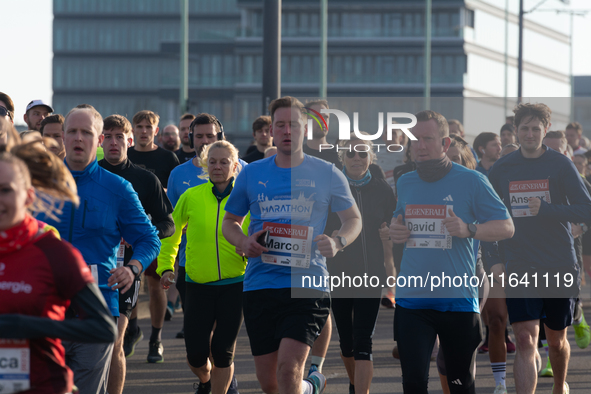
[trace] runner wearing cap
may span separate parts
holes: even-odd
[[[53,112],[53,108],[47,104],[42,100],[33,100],[27,105],[25,115],[24,113],[23,118],[28,127],[29,130],[35,130],[40,131],[41,124],[42,120],[49,116]]]

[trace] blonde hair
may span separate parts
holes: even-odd
[[[225,140],[220,140],[208,145],[206,144],[199,157],[199,162],[204,171],[202,175],[199,176],[199,178],[204,179],[209,179],[208,170],[208,166],[209,152],[214,149],[223,148],[228,150],[231,154],[231,158],[232,164],[238,163],[235,172],[233,175],[235,177],[241,171],[242,167],[239,161],[239,151],[234,145],[229,142]]]
[[[374,163],[378,157],[374,151],[373,146],[373,141],[369,140],[363,140],[358,137],[355,133],[350,133],[350,140],[340,140],[338,144],[339,147],[345,147],[348,145],[352,146],[354,141],[359,141],[363,144],[369,147],[369,149],[367,152],[369,155],[370,160],[370,164]],[[343,149],[338,151],[338,157],[340,162],[344,164],[344,157],[347,150]],[[360,132],[360,134],[365,135],[370,135],[365,132]]]
[[[0,161],[12,165],[20,174],[26,188],[35,187],[37,197],[31,208],[32,211],[41,212],[52,218],[58,220],[54,213],[60,214],[65,201],[71,201],[76,207],[79,203],[75,181],[70,172],[58,156],[45,149],[44,142],[50,143],[51,138],[44,138],[44,140],[34,141],[27,143],[15,145],[10,152],[0,152]]]

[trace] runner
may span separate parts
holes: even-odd
[[[52,207],[44,206],[36,198],[36,193],[43,193],[54,200],[78,202],[75,182],[68,170],[57,157],[47,152],[40,142],[16,146],[11,153],[0,153],[0,186],[2,190],[0,205],[5,212],[0,220],[0,260],[0,339],[0,359],[5,361],[0,366],[0,386],[4,392],[63,394],[71,392],[73,387],[73,373],[66,365],[64,351],[60,340],[103,343],[114,342],[116,334],[116,327],[88,267],[79,252],[69,244],[59,239],[53,231],[44,231],[45,224],[34,219],[28,212],[33,206],[50,211]],[[82,313],[82,319],[64,319],[65,311],[70,304]],[[7,359],[13,360],[8,365]]]
[[[77,209],[71,203],[66,203],[61,212],[51,217],[43,213],[38,218],[57,228],[62,237],[73,244],[81,253],[91,270],[113,317],[119,317],[119,290],[126,292],[140,273],[158,255],[160,244],[156,232],[141,206],[136,193],[128,182],[98,166],[96,159],[96,148],[102,140],[103,119],[93,106],[85,105],[83,108],[74,108],[65,116],[64,135],[66,150],[65,162],[77,182],[80,204]],[[107,380],[113,347],[113,344],[88,345],[73,341],[64,343],[68,365],[72,368],[76,385],[80,390],[80,394],[95,393],[105,394],[107,388]],[[117,252],[122,238],[134,247],[134,254],[126,267],[117,267]],[[75,313],[69,313],[67,317],[75,317]]]
[[[255,120],[252,125],[253,133],[253,137],[255,140],[256,145],[256,149],[242,159],[248,163],[250,163],[254,161],[259,160],[264,158],[265,150],[271,147],[273,143],[273,139],[270,135],[269,128],[270,130],[271,120],[269,116],[261,116]]]
[[[136,146],[128,150],[128,157],[131,162],[141,168],[149,171],[156,175],[162,185],[167,185],[171,171],[179,164],[177,156],[172,152],[159,147],[155,143],[154,139],[159,134],[159,116],[152,111],[144,110],[136,113],[132,119],[133,131]],[[167,307],[167,297],[160,284],[160,276],[156,274],[157,263],[155,259],[146,270],[144,275],[148,283],[150,316],[151,320],[151,332],[149,342],[149,350],[147,358],[149,363],[160,363],[164,361],[161,335]],[[137,325],[137,308],[134,309],[129,320],[128,331],[125,337],[124,344],[126,356],[132,357],[134,346],[140,341],[143,334]]]
[[[511,144],[517,144],[517,138],[515,132],[515,128],[513,124],[508,124],[506,123],[501,126],[500,133],[500,138],[502,147],[504,147]]]
[[[43,137],[47,137],[52,138],[55,142],[54,146],[49,146],[48,149],[58,156],[62,161],[65,157],[66,153],[63,141],[63,129],[64,117],[59,114],[55,114],[47,117],[41,122],[40,131]]]
[[[303,104],[294,98],[287,96],[270,102],[269,111],[272,118],[271,132],[278,150],[277,155],[251,164],[242,170],[236,181],[234,189],[226,205],[226,213],[223,223],[223,232],[226,239],[245,253],[249,258],[244,284],[244,316],[258,378],[264,393],[298,394],[321,393],[324,389],[326,381],[322,373],[314,372],[302,383],[305,361],[311,346],[327,320],[330,306],[329,290],[322,279],[327,275],[325,257],[331,257],[355,239],[361,230],[360,215],[343,175],[335,166],[304,154],[302,148],[306,128]],[[338,214],[343,224],[334,238],[323,234],[329,205]],[[243,234],[241,225],[249,210],[252,218],[248,237]],[[280,257],[296,245],[302,253],[288,258]],[[264,247],[256,241],[266,232],[270,238]],[[299,296],[308,298],[292,298],[292,290]],[[299,235],[290,237],[291,233],[295,229]],[[292,266],[280,266],[283,262]]]
[[[411,131],[418,140],[412,142],[411,147],[418,166],[416,171],[402,176],[397,183],[398,198],[397,207],[389,229],[393,243],[406,244],[398,280],[412,276],[426,278],[428,274],[438,272],[450,276],[474,275],[476,263],[473,248],[473,239],[493,241],[512,236],[513,226],[507,211],[483,175],[453,163],[446,156],[450,141],[447,120],[441,115],[432,111],[422,111],[416,115],[418,124]],[[410,286],[397,288],[397,302],[394,330],[400,356],[404,393],[427,393],[429,362],[437,334],[444,352],[448,384],[452,393],[475,393],[473,366],[476,349],[481,340],[479,312],[477,300],[478,295],[474,288],[443,287],[436,293],[427,293],[424,289]],[[437,241],[432,237],[438,228],[445,231],[442,241]],[[418,225],[426,220],[434,227],[420,232]]]
[[[475,138],[473,146],[478,156],[479,160],[476,170],[487,176],[490,169],[495,162],[499,159],[502,148],[499,136],[491,132],[482,132]]]
[[[111,115],[104,119],[103,134],[103,143],[105,158],[98,162],[99,166],[123,178],[129,182],[137,193],[141,204],[152,223],[157,229],[159,238],[166,238],[174,233],[174,223],[171,216],[172,207],[157,177],[148,171],[142,169],[130,162],[127,156],[128,147],[131,141],[132,129],[131,125],[127,119],[120,115]],[[127,292],[119,294],[119,304],[120,318],[118,322],[118,337],[114,347],[108,386],[108,394],[120,394],[124,388],[126,369],[125,355],[123,348],[123,337],[126,331],[130,315],[137,302],[141,283],[141,276],[136,278],[133,285]],[[127,265],[131,259],[134,250],[126,245],[123,239],[118,252],[118,264]]]
[[[181,195],[173,214],[176,230],[173,236],[164,240],[158,260],[158,272],[162,277],[161,284],[168,289],[174,282],[174,264],[183,231],[187,225],[187,245],[185,311],[185,339],[188,363],[192,371],[199,379],[196,394],[225,394],[230,386],[234,371],[233,357],[236,340],[242,321],[242,291],[246,259],[235,250],[222,235],[223,209],[232,190],[235,177],[239,171],[238,150],[227,141],[218,141],[205,147],[200,166],[208,172],[210,182],[191,188]],[[248,221],[244,221],[243,228],[247,234]],[[210,351],[213,358],[209,362]]]
[[[190,126],[192,122],[195,117],[193,114],[187,113],[182,115],[179,122],[179,136],[181,145],[180,149],[175,152],[181,164],[192,159],[195,155],[195,152],[190,142],[189,136],[190,130]]]
[[[352,132],[350,141],[342,141],[340,147],[349,147],[352,151],[340,150],[339,157],[343,164],[343,172],[348,181],[351,192],[362,215],[363,227],[358,240],[331,259],[327,260],[329,271],[332,276],[376,276],[380,278],[381,283],[386,283],[386,271],[393,272],[392,245],[388,235],[384,241],[380,236],[380,228],[387,230],[387,223],[390,219],[396,205],[394,194],[388,183],[382,178],[373,176],[369,165],[376,159],[372,141],[362,141]],[[364,289],[340,288],[332,293],[332,310],[338,332],[342,359],[350,381],[349,394],[368,394],[373,375],[372,339],[381,301],[382,287]],[[338,228],[339,223],[332,223],[328,220],[327,229]]]
[[[551,111],[546,105],[525,103],[517,106],[514,110],[517,133],[521,146],[519,150],[502,158],[494,165],[489,175],[491,183],[512,214],[516,229],[514,238],[501,243],[507,265],[497,264],[490,269],[496,276],[506,271],[507,275],[516,274],[521,278],[525,275],[553,275],[557,273],[569,274],[577,286],[579,273],[569,222],[581,223],[591,220],[591,199],[572,162],[561,154],[546,147],[541,143],[551,124]],[[550,350],[549,354],[554,373],[554,394],[569,392],[566,378],[570,349],[565,330],[572,322],[576,294],[561,293],[550,285],[540,287],[536,293],[525,293],[523,288],[506,287],[508,315],[516,337],[517,349],[514,366],[516,390],[520,393],[534,393],[537,383],[535,357],[540,321],[545,315],[545,330]]]

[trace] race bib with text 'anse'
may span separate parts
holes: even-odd
[[[293,225],[280,223],[264,222],[263,229],[269,230],[269,239],[266,247],[270,250],[261,255],[261,261],[265,263],[292,267],[309,268],[310,264],[312,247],[313,227],[309,226]]]
[[[523,217],[532,216],[528,205],[531,198],[540,198],[547,203],[551,203],[549,188],[549,182],[548,178],[543,180],[513,181],[509,183],[509,191],[510,203],[513,217]]]
[[[452,237],[448,232],[442,222],[447,216],[447,212],[448,208],[454,208],[450,205],[410,205],[406,205],[405,214],[406,225],[411,233],[409,238],[406,243],[406,248],[421,248],[452,249]]]

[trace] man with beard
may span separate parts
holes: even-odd
[[[256,148],[251,153],[247,155],[242,159],[248,163],[250,163],[264,158],[266,149],[272,146],[273,142],[273,139],[270,135],[270,130],[271,120],[270,116],[260,116],[254,121],[252,126],[253,130],[253,136],[255,140],[255,144]]]
[[[42,120],[49,116],[53,112],[53,108],[41,100],[33,100],[28,104],[26,108],[26,112],[23,116],[23,118],[28,127],[29,130],[35,130],[39,132]]]
[[[487,176],[490,169],[495,162],[499,159],[502,148],[500,139],[497,134],[490,132],[483,132],[478,135],[474,141],[474,149],[478,155],[479,161],[476,170]]]
[[[174,125],[170,124],[163,129],[163,132],[158,135],[159,145],[163,148],[169,151],[175,152],[179,149],[180,141],[179,136],[179,132],[178,128]]]
[[[189,129],[192,122],[195,118],[194,114],[187,113],[181,116],[179,124],[179,135],[180,139],[181,147],[175,152],[181,164],[186,162],[195,157],[195,151],[191,145],[189,138],[190,129]]]

